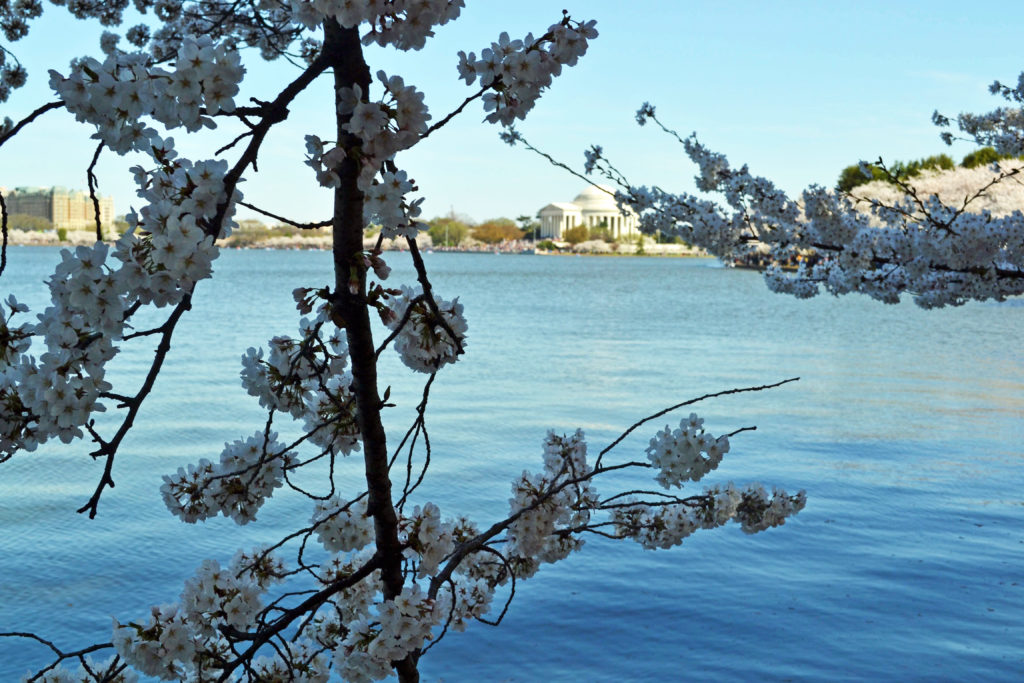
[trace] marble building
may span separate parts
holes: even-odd
[[[582,224],[589,228],[604,226],[608,228],[613,238],[633,238],[639,235],[637,214],[629,209],[625,215],[620,211],[613,197],[613,189],[606,186],[588,186],[570,202],[553,202],[540,209],[538,215],[541,225],[539,236],[543,239],[561,240],[564,231],[576,225]]]

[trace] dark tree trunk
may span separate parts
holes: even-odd
[[[397,517],[392,501],[386,438],[380,415],[382,402],[378,393],[375,352],[368,308],[365,304],[366,270],[361,256],[364,224],[363,217],[363,196],[357,185],[359,166],[352,158],[346,158],[337,172],[342,182],[335,192],[333,223],[333,259],[335,271],[334,316],[346,329],[353,377],[353,387],[357,408],[358,424],[361,432],[368,496],[368,510],[374,519],[376,548],[382,559],[382,580],[385,599],[391,600],[401,592],[403,584],[401,547],[399,543]],[[364,59],[357,29],[341,29],[336,23],[329,21],[325,23],[324,49],[333,67],[336,91],[358,84],[366,94],[370,84],[370,73]],[[416,682],[420,678],[412,655],[394,665],[402,682]],[[343,147],[350,148],[359,141],[342,129],[349,116],[337,114],[338,140]]]

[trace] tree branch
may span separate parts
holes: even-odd
[[[101,224],[100,207],[98,198],[96,192],[98,183],[94,171],[100,155],[105,145],[105,142],[100,142],[96,149],[91,162],[87,170],[87,179],[90,197],[93,205],[96,230],[96,237],[97,241],[102,241],[103,237]]]
[[[155,353],[153,362],[139,391],[127,404],[128,410],[120,427],[110,441],[104,441],[94,434],[94,438],[99,444],[99,449],[92,454],[94,458],[105,457],[104,471],[94,492],[86,504],[76,511],[80,513],[88,512],[90,520],[96,516],[101,495],[107,486],[113,488],[112,468],[117,449],[132,426],[135,418],[144,400],[152,390],[165,358],[170,349],[170,343],[174,329],[184,312],[191,308],[191,294],[186,294],[182,300],[174,309],[162,327],[162,336]]]
[[[42,106],[37,109],[20,121],[8,132],[0,136],[0,147],[14,136],[23,128],[41,115],[49,111],[63,107],[64,101],[55,101]]]
[[[673,405],[646,417],[633,424],[611,443],[600,452],[594,468],[599,467],[603,456],[609,452],[637,428],[648,422],[680,408],[712,398],[741,393],[761,391],[781,386],[799,380],[799,377],[794,377],[771,384],[741,388],[736,388],[708,394]],[[738,431],[745,431],[752,428],[744,428]]]
[[[239,199],[236,203],[241,206],[245,207],[286,224],[305,230],[317,229],[331,226],[334,221],[330,219],[316,223],[299,223],[259,208]]]
[[[0,192],[0,226],[2,226],[2,246],[0,246],[0,277],[6,269],[7,262],[8,232],[8,213],[5,199]]]

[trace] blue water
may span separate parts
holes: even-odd
[[[548,428],[565,431],[583,427],[595,452],[636,420],[671,404],[713,391],[801,376],[801,381],[769,392],[718,398],[697,408],[715,434],[755,424],[758,431],[742,434],[711,481],[759,482],[808,491],[808,508],[781,528],[750,537],[733,528],[696,534],[675,550],[648,552],[631,543],[591,539],[581,553],[521,584],[508,616],[498,629],[477,624],[444,640],[421,662],[425,681],[585,681],[741,679],[1017,680],[1024,674],[1024,407],[1024,300],[924,312],[907,303],[890,307],[857,297],[800,301],[768,293],[757,274],[724,269],[707,260],[429,254],[426,258],[440,296],[461,296],[470,325],[467,356],[438,376],[428,414],[434,461],[421,500],[435,500],[446,514],[470,514],[483,524],[506,512],[511,478],[540,463],[540,443]],[[117,460],[115,489],[106,491],[96,521],[73,513],[91,493],[99,471],[85,444],[41,449],[0,466],[0,630],[33,630],[69,649],[109,638],[110,618],[142,618],[151,604],[176,601],[182,583],[203,557],[229,558],[236,548],[275,538],[309,518],[305,502],[279,495],[244,529],[222,520],[193,527],[174,522],[159,502],[159,477],[259,428],[261,413],[238,384],[239,357],[246,348],[296,328],[290,290],[331,280],[326,253],[247,251],[222,254],[214,281],[201,284],[194,309],[182,322],[162,377]],[[44,293],[41,280],[58,258],[56,249],[13,248],[0,288],[38,306]],[[397,361],[388,358],[380,381],[392,385],[391,441],[409,420],[420,389]],[[43,648],[0,638],[0,681],[14,680],[31,665],[49,661]],[[118,357],[114,374],[131,391],[153,348],[148,341]],[[626,440],[616,451],[622,459],[641,457],[648,438],[671,420],[667,416]],[[413,280],[406,255],[390,255],[395,283]],[[357,461],[345,474],[358,481]]]

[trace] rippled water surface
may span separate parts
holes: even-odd
[[[801,301],[770,294],[755,273],[727,270],[708,260],[428,254],[437,293],[462,299],[471,328],[465,360],[439,373],[428,414],[434,461],[422,497],[486,523],[506,511],[511,477],[540,465],[540,442],[547,431],[583,428],[594,451],[641,417],[703,393],[800,376],[800,381],[768,392],[718,398],[698,408],[714,434],[756,424],[758,431],[741,434],[714,478],[808,490],[808,508],[781,528],[747,538],[736,528],[699,533],[672,551],[644,552],[635,544],[592,539],[580,554],[520,584],[513,606],[499,629],[478,625],[445,639],[422,662],[425,681],[584,681],[741,679],[1018,679],[1024,676],[1024,506],[1024,300],[931,312],[854,298]],[[0,466],[0,630],[36,630],[69,650],[109,636],[110,619],[144,618],[149,605],[175,601],[183,582],[203,557],[229,558],[237,547],[272,539],[308,519],[305,502],[278,495],[247,528],[222,521],[189,527],[172,520],[159,501],[160,476],[201,457],[216,458],[221,444],[259,429],[261,412],[238,384],[239,358],[246,348],[296,328],[291,289],[328,282],[329,256],[323,252],[224,252],[214,281],[201,284],[194,309],[182,321],[162,376],[117,459],[115,489],[106,491],[96,521],[75,514],[99,477],[86,444],[41,449]],[[55,249],[12,248],[0,288],[37,307],[43,300],[42,280],[59,257]],[[399,363],[388,359],[381,380],[393,386],[392,434],[407,424],[420,390]],[[47,661],[44,649],[0,638],[0,681],[14,680],[32,664]],[[146,341],[118,357],[111,377],[132,393],[153,346]],[[668,416],[626,440],[617,450],[621,458],[642,458],[647,439],[670,420]],[[394,282],[413,282],[410,262],[390,255]]]

